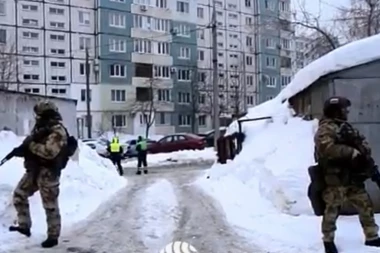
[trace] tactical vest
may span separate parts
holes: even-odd
[[[118,143],[114,142],[110,144],[110,149],[111,153],[116,153],[120,152],[121,145]]]
[[[140,146],[141,151],[143,151],[147,150],[147,142],[144,140],[142,140],[138,142],[137,145],[138,146]]]

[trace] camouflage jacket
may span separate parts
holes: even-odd
[[[55,161],[57,157],[60,153],[62,149],[67,145],[67,134],[65,129],[59,121],[55,121],[42,127],[35,126],[32,131],[30,135],[24,140],[24,145],[26,146],[27,152],[29,155],[25,157],[25,161],[24,165],[26,169],[35,169],[43,167],[51,167],[55,166]],[[54,169],[53,167],[48,169]]]
[[[338,120],[324,118],[319,121],[319,127],[314,137],[315,147],[315,159],[322,168],[324,172],[325,181],[327,185],[335,186],[348,185],[355,181],[355,177],[359,177],[359,174],[352,170],[353,164],[352,156],[355,146],[350,144],[344,139],[348,136],[342,136],[342,124],[347,124],[351,130],[350,135],[358,141],[359,141],[365,152],[370,156],[371,152],[368,144],[360,133],[349,124]]]

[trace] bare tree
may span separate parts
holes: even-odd
[[[349,7],[343,7],[339,9],[338,16],[339,26],[341,29],[342,34],[345,34],[345,39],[349,42],[357,40],[377,34],[380,32],[380,0],[352,0]]]
[[[230,76],[228,77],[229,81],[228,80],[229,86],[229,93],[228,91],[229,96],[228,101],[229,99],[229,104],[231,108],[231,112],[233,116],[234,117],[238,117],[243,113],[244,109],[244,99],[246,99],[244,95],[244,84],[243,79],[245,76],[240,68],[244,62],[237,67],[234,71],[230,72]]]
[[[17,80],[17,71],[19,62],[17,54],[17,49],[15,44],[1,44],[0,42],[0,89],[9,89],[11,84],[15,83]]]
[[[199,99],[200,101],[199,81],[198,72],[196,67],[193,67],[191,73],[191,81],[190,85],[191,89],[191,128],[192,133],[196,133],[197,129],[198,121],[198,117],[200,112]]]
[[[140,113],[142,122],[145,126],[145,137],[148,138],[149,132],[155,121],[156,114],[157,110],[156,105],[157,107],[157,82],[159,81],[154,78],[150,78],[143,87],[136,87],[136,101],[131,104],[127,106],[130,111],[135,114]]]

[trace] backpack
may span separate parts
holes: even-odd
[[[63,158],[62,163],[61,169],[63,169],[66,167],[70,157],[72,157],[76,151],[78,147],[78,143],[77,139],[69,134],[67,129],[63,126],[61,126],[65,129],[67,136],[67,144],[66,148],[62,150],[62,152],[61,157]]]

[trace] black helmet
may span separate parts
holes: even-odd
[[[341,112],[343,108],[346,108],[351,106],[351,102],[348,98],[336,96],[333,96],[326,100],[324,104],[323,111],[324,115],[328,117],[334,117]]]

